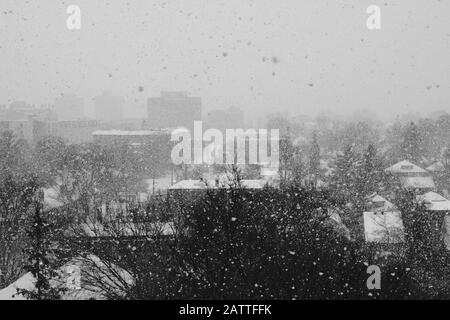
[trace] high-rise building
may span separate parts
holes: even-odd
[[[54,107],[57,117],[58,121],[64,121],[79,120],[84,117],[84,103],[83,99],[71,94],[58,97],[55,101]]]
[[[100,96],[94,97],[95,111],[95,116],[97,120],[108,121],[115,121],[123,119],[123,110],[125,102],[124,98],[120,96],[114,96],[109,93],[105,92]]]
[[[201,97],[189,97],[186,92],[162,92],[160,97],[148,98],[148,122],[145,124],[150,128],[170,128],[183,127],[190,128],[194,126],[194,121],[198,121],[202,119],[202,114]]]

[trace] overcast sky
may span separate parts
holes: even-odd
[[[161,90],[183,90],[202,97],[204,110],[236,106],[242,108],[249,116],[278,111],[313,114],[319,112],[345,113],[361,110],[390,114],[443,109],[450,112],[450,1],[426,0],[393,1],[281,0],[168,0],[164,1],[140,0],[121,1],[117,0],[26,1],[20,0],[0,0],[0,104],[8,104],[14,100],[25,100],[34,104],[51,103],[60,93],[74,93],[84,98],[90,107],[93,97],[105,90],[125,96],[130,113],[143,112],[147,97],[158,95]],[[71,3],[81,7],[82,30],[71,31],[66,28],[67,8]],[[382,29],[374,31],[366,28],[367,7],[374,3],[381,7]]]

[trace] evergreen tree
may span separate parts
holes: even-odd
[[[414,192],[410,191],[399,191],[396,195],[396,205],[402,213],[402,218],[405,229],[405,242],[406,246],[405,257],[406,264],[410,270],[409,277],[414,284],[413,288],[411,288],[412,293],[418,298],[447,298],[450,293],[450,266],[450,259],[441,239],[440,233],[443,215],[436,212],[429,212],[422,203],[417,202]]]
[[[309,171],[313,178],[313,182],[315,188],[317,185],[318,178],[320,174],[320,147],[318,141],[317,133],[315,130],[313,133],[311,147],[310,145],[309,160]]]
[[[351,200],[361,192],[358,189],[358,181],[359,169],[361,162],[359,155],[355,152],[352,145],[348,145],[344,150],[343,154],[338,155],[336,162],[336,167],[332,177],[331,185],[331,189],[347,202]]]
[[[20,176],[5,172],[0,183],[0,288],[5,287],[17,279],[26,261],[26,257],[21,250],[25,245],[27,238],[24,231],[25,231],[24,221],[26,221],[27,214],[33,209],[33,199],[39,187],[35,179],[27,175]]]
[[[448,195],[450,192],[450,148],[448,148],[444,151],[442,159],[443,169],[439,176],[439,181],[440,189],[444,190]]]
[[[405,159],[411,161],[415,163],[419,163],[421,159],[421,140],[419,131],[417,125],[412,121],[404,130],[403,137],[401,145],[401,156]]]
[[[283,182],[289,181],[292,173],[292,168],[294,161],[294,147],[291,140],[289,136],[283,136],[280,140],[279,153],[280,151],[280,168],[279,166],[280,177]]]
[[[25,266],[25,270],[31,273],[35,280],[35,287],[33,290],[23,289],[18,289],[17,293],[30,300],[59,300],[64,289],[60,288],[52,287],[51,280],[56,278],[57,274],[55,270],[53,261],[55,252],[52,247],[51,237],[53,228],[52,224],[47,221],[43,208],[42,201],[36,200],[34,212],[30,226],[26,233],[29,239],[29,246],[24,250],[28,257],[28,265]]]
[[[361,174],[362,161],[360,155],[354,151],[353,145],[348,145],[344,150],[343,154],[339,155],[336,161],[336,169],[333,174],[330,187],[336,198],[341,202],[342,216],[343,223],[347,226],[353,239],[360,239],[364,233],[362,217],[362,213],[364,204],[365,191],[361,189],[362,181],[360,176]]]
[[[384,173],[383,162],[378,155],[377,150],[373,144],[369,144],[369,145],[363,155],[362,162],[357,179],[358,179],[358,188],[362,197],[365,197],[376,192],[378,192],[384,189],[385,175]]]

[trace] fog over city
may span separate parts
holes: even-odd
[[[450,21],[448,17],[450,3],[445,1],[333,1],[258,1],[242,0],[216,1],[198,0],[176,1],[98,1],[78,0],[73,3],[81,7],[81,30],[69,30],[66,26],[68,1],[27,1],[3,0],[0,6],[0,62],[2,71],[0,77],[0,104],[8,105],[17,99],[36,105],[53,103],[55,97],[72,92],[85,100],[86,115],[94,117],[93,98],[106,90],[125,98],[125,117],[146,117],[146,98],[159,95],[161,91],[188,91],[192,96],[202,96],[203,112],[235,106],[242,109],[249,119],[274,111],[313,115],[320,113],[342,115],[372,113],[385,118],[407,113],[420,113],[424,115],[436,110],[449,110]],[[382,12],[382,29],[375,32],[366,27],[366,8],[372,4],[380,5]]]
[[[278,315],[283,311],[305,312],[293,300],[450,300],[450,0],[379,1],[295,0],[82,0],[60,1],[0,0],[0,300],[151,300],[150,315],[158,300],[172,300],[162,306],[164,315],[209,317],[228,315]]]

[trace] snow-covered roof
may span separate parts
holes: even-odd
[[[433,164],[426,168],[426,170],[433,172],[440,172],[445,170],[444,165],[439,161],[434,163]]]
[[[43,190],[44,196],[44,211],[46,211],[54,209],[60,207],[61,207],[65,204],[60,200],[59,196],[59,192],[57,187],[51,187],[53,188],[48,188]]]
[[[197,180],[183,180],[178,182],[170,187],[169,186],[169,190],[203,190],[207,188],[207,184],[203,181]]]
[[[385,198],[377,194],[374,195],[368,198],[370,200],[368,201],[377,202],[388,202]]]
[[[7,287],[0,290],[0,300],[26,300],[26,298],[21,295],[17,295],[17,289],[20,289],[31,290],[34,288],[34,284],[35,280],[31,273],[29,272],[28,272],[13,283],[11,284]]]
[[[148,193],[152,193],[154,188],[155,193],[159,192],[160,191],[165,191],[170,187],[172,182],[172,178],[170,174],[168,175],[154,179],[144,179],[143,182],[146,186],[146,190]]]
[[[277,167],[262,167],[260,170],[260,174],[263,178],[263,179],[267,181],[272,180],[278,180],[279,178],[279,171]]]
[[[93,131],[92,135],[97,136],[146,136],[167,133],[167,131],[159,130],[137,130],[133,131],[119,130],[98,130],[94,132]]]
[[[416,165],[406,160],[399,162],[388,168],[384,170],[395,174],[420,173],[427,173],[427,171]]]
[[[82,280],[84,272],[89,270],[89,275],[97,273],[102,281],[109,282],[110,286],[119,294],[123,294],[121,288],[115,287],[112,279],[118,276],[124,281],[129,284],[133,284],[133,278],[128,272],[111,263],[106,263],[94,255],[89,255],[85,257],[78,257],[73,259],[57,270],[57,276],[49,282],[54,286],[63,286],[66,290],[62,295],[62,299],[69,300],[87,300],[91,298],[98,299],[105,299],[103,291],[94,284],[85,284]],[[17,294],[17,289],[34,290],[36,280],[30,272],[28,272],[7,287],[0,290],[0,300],[26,300],[24,296]]]
[[[450,211],[450,200],[447,199],[437,193],[433,192],[429,192],[425,194],[417,196],[418,200],[424,203],[428,210],[433,211]]]
[[[374,194],[366,198],[368,201],[372,211],[377,212],[395,211],[396,209],[395,205],[383,197],[377,194]]]
[[[201,180],[182,180],[170,187],[169,190],[204,190],[208,188],[212,189],[219,188],[226,188],[229,184],[223,181],[219,182],[219,186],[217,186],[215,180],[210,180],[206,182]],[[241,186],[248,189],[262,189],[267,182],[262,179],[242,179],[241,182]]]
[[[401,177],[400,180],[401,186],[406,189],[435,189],[436,187],[434,181],[432,177]]]
[[[243,179],[242,181],[241,179],[241,184],[244,188],[253,189],[262,189],[266,183],[266,181],[265,180],[249,179]]]
[[[366,242],[389,243],[398,243],[404,241],[404,228],[402,219],[400,211],[392,211],[383,213],[377,212],[363,212],[364,223],[365,237]]]

